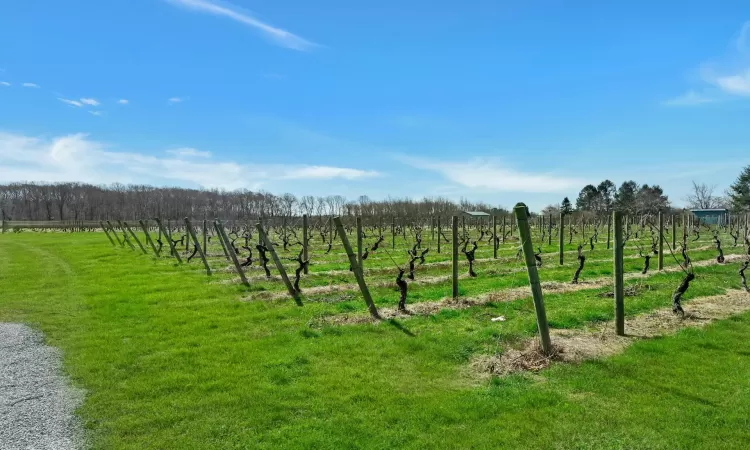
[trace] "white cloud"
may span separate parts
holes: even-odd
[[[100,104],[100,102],[95,99],[91,98],[81,98],[80,101],[82,103],[91,106],[99,106]]]
[[[0,81],[0,85],[4,86],[8,87],[6,86],[10,86],[12,85],[8,82],[2,81]]]
[[[186,147],[182,148],[167,150],[166,153],[174,155],[178,157],[184,157],[209,158],[212,156],[211,152],[205,151],[200,151],[193,148]]]
[[[685,94],[666,100],[662,104],[665,106],[694,106],[703,104],[716,102],[718,100],[714,97],[711,97],[698,93],[693,90],[688,90]]]
[[[721,57],[701,64],[698,72],[702,81],[712,86],[726,97],[731,96],[750,96],[750,21],[743,24],[737,36],[732,42],[727,53]]]
[[[83,105],[81,102],[74,100],[67,99],[58,97],[58,100],[69,105],[77,107],[82,107]]]
[[[125,105],[129,104],[129,101],[126,99],[121,99],[117,101],[118,104]]]
[[[347,168],[320,166],[270,164],[244,164],[236,162],[218,162],[207,157],[198,160],[184,159],[185,153],[193,153],[197,155],[204,153],[194,149],[176,149],[178,157],[164,157],[154,156],[135,151],[117,151],[80,133],[47,139],[0,132],[0,182],[21,181],[67,181],[74,180],[97,184],[107,184],[117,181],[124,183],[167,184],[229,189],[248,188],[256,189],[263,184],[277,180],[321,180],[340,179],[353,180],[379,176],[377,172]]]
[[[27,82],[22,84],[23,87],[32,88],[39,88],[38,84]]]
[[[477,158],[464,162],[441,161],[433,159],[424,159],[401,155],[392,155],[396,160],[416,168],[436,172],[455,184],[473,189],[496,192],[552,193],[581,188],[579,187],[586,183],[580,179],[561,176],[549,173],[535,173],[518,171],[502,164],[497,160]]]
[[[98,116],[102,116],[103,114],[103,112],[101,111],[93,111],[89,110],[88,112],[93,115]]]
[[[175,103],[179,103],[183,101],[183,98],[177,97],[171,97],[173,98],[169,98],[168,101],[169,102],[174,104]]]
[[[292,33],[282,29],[274,27],[257,19],[236,7],[227,3],[221,3],[204,0],[165,0],[173,5],[196,11],[228,18],[253,28],[259,31],[266,37],[278,45],[284,47],[301,51],[306,51],[318,45],[306,40]]]

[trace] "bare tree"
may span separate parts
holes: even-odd
[[[704,183],[697,183],[692,180],[692,191],[685,199],[689,208],[698,209],[711,209],[720,207],[722,200],[721,198],[713,195],[717,185],[708,185]]]

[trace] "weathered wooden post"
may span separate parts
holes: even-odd
[[[552,348],[542,291],[537,269],[533,246],[531,239],[531,231],[528,222],[528,209],[524,203],[519,203],[514,207],[514,212],[527,268],[528,276],[534,303],[542,350],[545,355],[552,355]]]
[[[202,228],[203,248],[204,252],[208,257],[207,240],[207,220],[203,218],[202,224]]]
[[[127,232],[131,233],[130,234],[134,239],[144,254],[147,254],[147,251],[138,238],[132,230],[127,223],[127,222],[123,221],[123,224]]]
[[[611,246],[611,234],[612,220],[612,216],[608,215],[607,216],[607,250],[609,250]]]
[[[370,313],[373,318],[380,319],[376,306],[375,306],[365,281],[363,272],[361,266],[358,265],[356,256],[353,252],[339,217],[335,217],[333,220],[340,236],[348,258],[363,297]],[[391,225],[394,226],[395,218]]]
[[[127,232],[123,226],[121,221],[119,219],[118,222],[118,226],[121,230],[123,235],[123,242],[127,243],[131,250],[135,251],[135,247],[130,240],[128,236]]]
[[[551,246],[551,241],[552,237],[551,232],[552,234],[552,218],[550,213],[548,216],[548,246]]]
[[[363,266],[362,261],[363,250],[362,247],[362,220],[361,216],[357,216],[355,220],[356,220],[356,234],[357,250],[357,261],[359,266],[361,267]]]
[[[682,224],[683,243],[686,242],[687,238],[688,220],[688,218],[687,214],[684,209],[683,211]]]
[[[218,226],[218,218],[213,221],[215,236],[219,241],[221,247],[227,261],[231,260],[229,252],[230,248],[228,248],[229,243],[225,243]],[[234,251],[233,249],[230,250]]]
[[[464,214],[463,215],[462,213],[461,218],[462,235],[465,239],[466,235],[466,222],[465,220],[466,218]]]
[[[497,216],[493,214],[492,218],[493,230],[493,259],[497,259],[498,244],[497,243],[498,241],[496,237],[497,231]]]
[[[438,235],[437,244],[437,249],[438,255],[441,251],[441,241],[442,237],[441,230],[441,218],[439,215],[437,218],[437,231]]]
[[[124,247],[125,244],[124,241],[121,241],[120,238],[111,222],[108,219],[106,222],[110,229],[110,230],[115,237],[118,243],[121,247]]]
[[[146,242],[150,245],[154,253],[157,257],[160,255],[160,252],[158,248],[157,248],[149,234],[147,225],[145,224],[143,220],[139,220],[139,224],[145,235]]]
[[[182,263],[182,260],[180,256],[178,251],[175,249],[174,244],[171,238],[171,234],[165,229],[163,224],[159,218],[156,218],[155,220],[163,236],[168,242],[170,249],[170,254],[177,259],[179,263]]]
[[[672,232],[671,230],[672,238],[672,246],[671,250],[675,252],[676,246],[676,230],[677,232],[676,223],[676,217],[675,215],[671,215],[671,222]]]
[[[302,306],[302,303],[299,292],[297,292],[289,279],[285,269],[280,259],[277,254],[271,241],[266,235],[261,223],[256,224],[256,228],[259,234],[261,241],[265,243],[265,245],[268,249],[284,283],[285,284],[290,295],[294,300],[298,306]]]
[[[614,231],[614,256],[613,260],[614,278],[614,294],[616,334],[623,336],[625,332],[624,326],[625,322],[624,317],[624,286],[623,263],[623,243],[622,216],[620,211],[613,211]]]
[[[505,242],[506,230],[506,217],[507,216],[503,215],[502,222],[502,234],[501,241],[504,245]]]
[[[206,256],[203,249],[202,249],[196,234],[188,217],[184,218],[186,229],[187,231],[192,238],[196,249],[203,263],[206,270],[207,275],[211,276],[211,270],[206,258]]]
[[[659,241],[658,246],[659,250],[658,261],[658,269],[659,271],[663,270],[664,257],[664,215],[662,211],[659,211],[658,216],[658,239]]]
[[[107,230],[107,228],[102,221],[100,221],[100,225],[105,233],[107,237],[113,246],[115,246],[114,240],[112,238]]]
[[[250,285],[240,264],[237,258],[237,256],[225,232],[224,226],[219,220],[215,220],[214,225],[217,235],[222,242],[225,249],[229,255],[232,262],[235,267],[236,271],[241,278],[242,284],[249,287]],[[259,244],[262,244],[263,241],[259,233]],[[260,221],[258,227],[262,228]]]
[[[559,235],[559,264],[562,265],[564,264],[564,213],[560,212],[560,222],[558,227]]]
[[[458,286],[458,217],[453,215],[452,220],[452,296],[455,300],[459,295]]]
[[[395,216],[392,216],[391,226],[392,242],[392,249],[395,249]]]
[[[303,218],[303,239],[302,243],[303,245],[302,251],[303,249],[303,261],[308,261],[309,244],[308,221],[308,215],[304,213]],[[308,275],[308,264],[304,264],[303,269],[303,274]]]

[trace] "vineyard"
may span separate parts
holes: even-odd
[[[216,438],[215,429],[229,422],[226,439],[239,443],[246,430],[266,445],[345,443],[348,437],[330,426],[357,429],[368,446],[375,439],[389,446],[439,447],[426,434],[456,433],[462,444],[484,442],[480,434],[456,428],[465,420],[482,429],[492,424],[506,431],[489,439],[497,445],[509,445],[514,427],[531,445],[551,445],[556,433],[576,426],[570,408],[555,400],[538,410],[561,419],[556,432],[534,436],[521,405],[543,394],[557,399],[559,387],[534,387],[535,373],[585,384],[587,391],[628,389],[628,383],[591,386],[586,377],[608,377],[614,365],[652,358],[657,346],[670,346],[674,364],[658,366],[674,390],[681,383],[672,371],[696,370],[694,378],[718,376],[709,366],[704,373],[685,360],[692,351],[681,341],[648,340],[695,328],[750,310],[745,273],[750,257],[747,216],[729,216],[717,224],[704,224],[690,214],[586,217],[573,214],[555,217],[532,215],[520,204],[511,215],[464,213],[453,216],[401,217],[288,216],[227,220],[137,218],[125,221],[69,222],[4,222],[0,248],[16,257],[0,259],[8,273],[42,264],[40,275],[17,281],[0,312],[1,316],[59,330],[52,338],[74,353],[73,378],[93,391],[82,412],[98,443],[116,447],[159,447],[175,439],[185,447]],[[645,422],[623,435],[600,432],[605,442],[639,446]],[[402,434],[375,431],[398,425],[382,407],[409,410]],[[689,420],[702,432],[741,440],[732,427],[706,430],[697,411]],[[605,366],[588,365],[575,375],[566,366],[626,352]],[[181,438],[158,424],[165,420],[196,427]],[[51,288],[61,292],[29,308],[24,292],[48,293]],[[577,430],[563,447],[598,446]],[[478,393],[516,399],[507,406],[487,404]],[[613,415],[583,398],[575,401],[612,420]],[[505,415],[506,425],[482,419],[480,412]],[[445,400],[465,417],[457,422],[454,414],[435,406]],[[457,405],[461,397],[478,409],[474,414]],[[417,411],[430,404],[429,427]],[[373,421],[371,425],[351,423],[351,416]],[[670,447],[652,436],[647,446]],[[662,407],[675,407],[681,400],[666,398]],[[71,325],[66,316],[86,324],[83,329]],[[329,414],[335,426],[318,422]],[[272,431],[283,422],[286,435]],[[62,258],[51,256],[62,245]],[[123,396],[110,402],[101,396]]]

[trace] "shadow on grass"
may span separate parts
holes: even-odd
[[[399,322],[395,319],[388,319],[387,323],[392,326],[399,330],[408,336],[412,337],[416,337],[416,335],[406,328]]]

